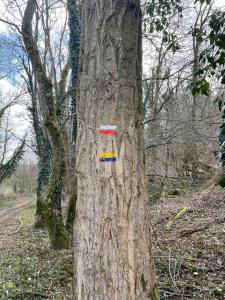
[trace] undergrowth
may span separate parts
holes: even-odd
[[[33,227],[35,208],[30,208],[23,211],[20,216],[23,223],[22,229],[16,234],[10,236],[8,232],[14,232],[19,223],[8,226],[4,229],[2,238],[7,238],[7,244],[0,251],[0,300],[6,300],[17,299],[26,300],[37,299],[66,300],[72,299],[72,275],[73,271],[72,262],[72,254],[70,250],[62,251],[54,251],[48,247],[48,238],[45,231],[36,231]]]

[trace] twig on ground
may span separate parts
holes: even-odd
[[[157,244],[160,249],[163,250],[162,246],[159,241],[155,230],[150,220],[150,225],[155,238]]]
[[[174,287],[178,290],[176,280],[176,273],[177,263],[177,259],[173,258],[171,258],[171,250],[169,253],[169,273]],[[172,259],[174,262],[174,266],[173,275],[172,272],[171,267],[171,263]]]

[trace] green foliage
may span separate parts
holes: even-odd
[[[25,148],[25,138],[14,152],[12,156],[6,163],[2,163],[0,166],[0,183],[4,180],[11,177],[11,176],[15,170],[23,156]]]
[[[195,0],[195,3],[199,3],[198,2],[202,4],[207,3],[205,4],[209,4],[208,5],[212,3],[213,0]]]
[[[180,49],[180,47],[177,41],[177,34],[170,32],[169,27],[171,18],[177,18],[178,22],[183,16],[183,10],[182,5],[180,0],[160,0],[158,1],[154,0],[146,2],[144,11],[146,15],[151,18],[144,18],[144,32],[149,31],[150,34],[157,32],[163,32],[163,41],[167,46],[167,51],[172,50],[173,54]]]
[[[199,62],[200,60],[201,68],[197,71],[198,79],[191,84],[192,93],[193,95],[201,93],[207,96],[209,94],[210,84],[210,78],[217,78],[223,86],[225,83],[225,20],[225,12],[220,10],[213,13],[210,19],[208,26],[208,31],[201,32],[197,28],[192,33],[201,44],[204,40],[208,42],[209,46],[201,52]],[[223,167],[225,164],[225,99],[218,99],[217,103],[220,111],[222,115],[222,124],[219,128],[219,135],[220,148],[216,155],[217,160],[222,163]],[[223,175],[218,183],[223,187],[225,186],[225,180]],[[201,4],[202,3],[210,4],[210,1],[200,0]]]
[[[225,71],[224,67],[225,63],[225,12],[221,11],[217,11],[212,14],[209,23],[209,31],[202,32],[197,28],[191,32],[201,44],[204,40],[208,42],[209,46],[202,51],[200,55],[200,59],[201,66],[197,73],[199,81],[192,83],[192,94],[199,93],[207,94],[209,87],[209,82],[208,82],[211,77],[215,77],[221,80],[221,84],[225,84]]]
[[[168,27],[169,23],[169,17],[173,16],[174,14],[179,13],[179,15],[182,19],[182,13],[183,9],[182,8],[181,1],[179,0],[163,0],[155,1],[157,0],[152,0],[147,2],[146,7],[146,13],[152,18],[154,22],[151,25],[151,32],[155,31],[160,31],[164,30]]]
[[[195,96],[197,94],[201,93],[206,96],[210,95],[209,94],[209,83],[205,80],[198,80],[193,83],[192,92],[193,96]]]
[[[201,28],[197,27],[195,27],[191,30],[190,34],[191,32],[192,36],[196,38],[197,43],[201,44],[204,40],[204,36],[206,33],[206,31]]]
[[[225,177],[223,173],[218,180],[217,179],[216,185],[218,185],[224,188],[225,188]]]

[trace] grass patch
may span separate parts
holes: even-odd
[[[32,206],[32,207],[25,209],[20,215],[20,216],[25,224],[27,225],[31,225],[34,224],[35,218],[35,214],[36,208]]]
[[[12,203],[6,202],[0,202],[0,209],[8,208],[12,207]]]
[[[4,183],[0,184],[0,193],[7,195],[12,194],[13,192],[12,185],[8,183]]]

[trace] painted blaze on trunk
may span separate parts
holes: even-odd
[[[83,0],[82,5],[81,30],[80,94],[78,104],[77,170],[78,178],[78,199],[74,229],[74,254],[75,260],[74,299],[78,300],[93,299],[116,299],[120,300],[131,299],[159,299],[155,277],[154,266],[151,256],[151,242],[149,224],[148,196],[144,172],[143,151],[141,63],[141,14],[139,1],[117,0]],[[118,135],[101,135],[99,131],[102,125],[117,125]],[[117,154],[117,161],[102,162],[99,158],[103,152]]]

